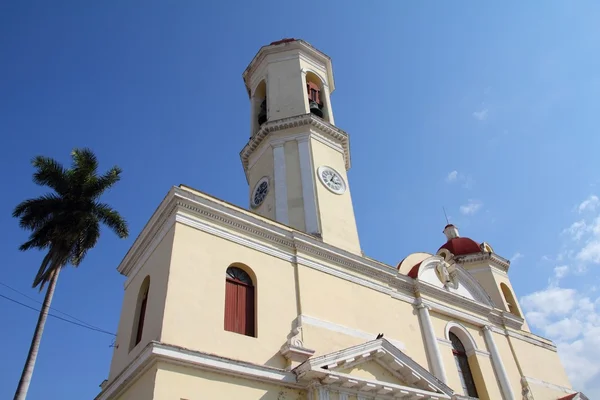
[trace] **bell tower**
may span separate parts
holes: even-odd
[[[295,39],[284,39],[262,47],[244,72],[243,77],[250,100],[250,139],[240,154],[250,191],[250,207],[256,213],[321,238],[324,242],[360,255],[360,247],[347,174],[351,164],[348,134],[335,126],[330,96],[334,89],[333,73],[330,58],[304,41]]]

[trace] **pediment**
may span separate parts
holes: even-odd
[[[354,394],[367,394],[378,399],[396,398],[443,399],[450,399],[453,393],[450,388],[413,360],[385,339],[379,339],[329,354],[309,359],[294,369],[299,381],[313,382],[317,381],[338,391]]]
[[[418,269],[417,279],[422,282],[426,283],[437,288],[456,294],[478,303],[493,307],[494,303],[483,287],[463,267],[457,264],[454,265],[456,276],[455,285],[445,285],[439,278],[436,270],[439,264],[444,262],[444,258],[439,255],[435,255],[428,258],[422,261]]]

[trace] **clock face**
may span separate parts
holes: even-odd
[[[261,205],[268,193],[269,187],[269,182],[267,177],[262,177],[256,185],[252,193],[251,198],[251,205],[255,208]]]
[[[326,166],[319,167],[317,172],[320,180],[329,190],[336,194],[343,194],[346,190],[346,184],[342,177],[338,172],[331,168]]]

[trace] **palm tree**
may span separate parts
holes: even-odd
[[[97,175],[98,162],[93,152],[88,149],[75,149],[72,153],[72,167],[66,169],[58,162],[51,158],[40,156],[35,157],[32,162],[36,170],[32,179],[37,185],[50,187],[53,192],[21,202],[13,211],[13,216],[18,218],[21,227],[31,232],[28,240],[18,248],[23,251],[31,249],[45,250],[46,254],[33,281],[33,287],[41,290],[49,282],[27,358],[14,399],[22,400],[26,398],[38,352],[43,331],[60,270],[69,264],[75,267],[80,265],[88,251],[94,247],[100,237],[100,223],[107,226],[117,234],[119,238],[126,238],[128,234],[127,224],[120,214],[108,205],[99,201],[100,196],[120,180],[121,168],[114,166],[102,175]]]

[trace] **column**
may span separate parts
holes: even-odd
[[[306,232],[310,234],[320,233],[317,210],[314,173],[310,147],[310,136],[308,135],[297,138],[299,155],[301,177],[303,204],[304,202],[304,212]]]
[[[325,82],[322,86],[322,90],[321,93],[323,97],[324,106],[328,120],[333,126],[334,124],[334,120],[332,108],[330,98],[330,94],[329,87]]]
[[[275,218],[279,223],[289,225],[288,204],[287,183],[284,145],[284,141],[279,141],[281,142],[272,143],[274,162],[274,176],[275,198]]]
[[[437,340],[431,321],[429,311],[430,307],[422,303],[417,305],[422,332],[425,339],[425,343],[432,374],[445,383],[447,382],[446,374]]]
[[[507,374],[497,348],[494,341],[491,329],[488,325],[483,327],[484,338],[487,347],[490,353],[494,370],[498,378],[503,396],[505,400],[515,400],[515,397],[512,391],[508,378]]]
[[[330,398],[330,393],[327,387],[320,387],[318,388],[319,400],[329,400]]]

